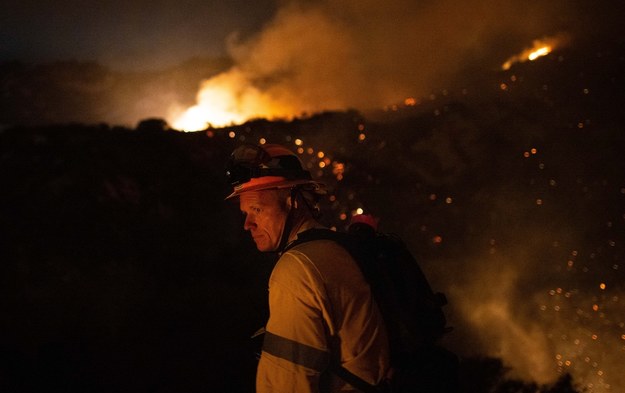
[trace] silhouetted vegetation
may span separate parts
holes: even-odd
[[[509,373],[513,370],[504,366],[501,360],[496,358],[480,357],[465,358],[461,364],[461,388],[463,393],[580,393],[586,391],[576,386],[570,374],[564,374],[555,383],[540,386],[534,382],[529,382],[509,377]]]

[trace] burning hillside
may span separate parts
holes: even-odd
[[[435,88],[451,88],[466,77],[466,67],[489,71],[498,65],[501,55],[508,57],[512,54],[492,39],[504,34],[515,42],[544,35],[544,31],[533,31],[537,26],[531,12],[510,13],[507,1],[476,7],[471,2],[435,3],[422,4],[409,1],[385,2],[321,1],[317,2],[288,1],[284,3],[272,20],[257,34],[244,40],[231,40],[230,51],[235,63],[230,70],[203,82],[197,94],[196,104],[189,108],[175,103],[168,111],[167,120],[176,128],[188,131],[237,124],[254,118],[285,119],[325,111],[355,109],[362,111],[374,110],[413,97],[428,97]],[[561,39],[548,37],[539,47],[510,58],[506,64],[546,55]],[[551,6],[540,3],[534,11],[543,15],[555,13]]]
[[[331,102],[323,101],[312,105],[301,98],[307,95],[302,91],[297,97],[282,90],[276,91],[271,85],[262,87],[257,86],[255,73],[243,71],[240,67],[235,67],[230,70],[203,82],[197,95],[197,103],[186,109],[176,107],[171,110],[170,119],[174,128],[183,131],[197,131],[206,129],[210,127],[223,127],[242,123],[251,119],[262,118],[273,120],[278,119],[292,119],[309,111],[319,111],[349,108],[347,104],[338,104],[335,108]],[[524,50],[520,53],[510,57],[502,66],[503,71],[509,70],[513,64],[528,61],[533,61],[552,52],[556,46],[563,47],[567,40],[563,36],[533,41],[533,47]],[[403,105],[412,107],[423,100],[412,97],[404,98],[400,94],[392,95],[395,103],[403,100]],[[398,108],[391,102],[385,102],[384,107]],[[323,85],[315,88],[324,90]],[[375,109],[367,107],[360,109]]]

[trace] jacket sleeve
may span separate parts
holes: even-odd
[[[315,269],[304,259],[289,251],[283,255],[276,265],[269,281],[269,300],[270,316],[267,324],[262,353],[257,372],[257,393],[319,393],[320,376],[329,365],[329,343],[327,302],[321,277]]]

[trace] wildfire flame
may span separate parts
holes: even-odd
[[[197,104],[184,110],[174,109],[170,116],[173,128],[183,131],[197,131],[206,129],[210,127],[222,127],[234,124],[240,124],[248,120],[256,118],[288,118],[294,113],[293,109],[272,99],[269,94],[256,88],[246,75],[235,68],[204,81],[197,95]]]
[[[534,40],[532,48],[527,49],[518,54],[511,57],[502,65],[502,69],[506,70],[510,69],[513,64],[518,62],[533,61],[540,57],[544,56],[550,53],[554,48],[556,44],[557,39],[549,39],[545,40]]]

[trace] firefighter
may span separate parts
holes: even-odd
[[[257,393],[291,393],[360,391],[348,382],[350,374],[372,385],[381,384],[389,368],[389,353],[387,335],[383,320],[366,281],[356,263],[346,250],[331,240],[317,240],[300,244],[282,253],[286,246],[307,229],[322,227],[317,220],[319,213],[317,201],[325,194],[324,185],[312,179],[297,156],[286,147],[268,144],[259,146],[246,144],[235,149],[230,158],[227,174],[235,190],[225,199],[238,198],[241,211],[245,215],[244,229],[249,231],[260,252],[277,252],[280,256],[269,278],[269,318],[266,324],[262,351],[257,371],[256,384]]]

